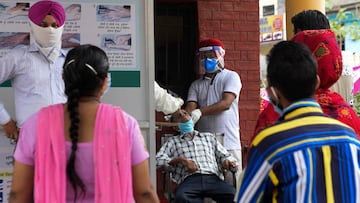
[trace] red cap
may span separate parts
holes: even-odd
[[[219,39],[213,38],[209,39],[206,39],[199,42],[197,49],[204,47],[215,46],[219,46],[223,48],[221,49],[225,49],[224,46],[223,41],[222,43]]]

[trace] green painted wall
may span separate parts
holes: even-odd
[[[111,73],[111,87],[140,87],[140,71],[110,71]],[[6,81],[0,85],[0,87],[9,87],[11,86],[11,82],[10,81]]]

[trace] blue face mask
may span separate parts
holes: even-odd
[[[214,58],[204,58],[206,59],[202,59],[201,62],[207,73],[212,73],[216,71],[218,66],[217,67],[218,60]]]
[[[194,131],[194,124],[192,119],[187,120],[189,121],[184,122],[180,122],[179,121],[178,126],[181,132],[181,134],[186,134]]]

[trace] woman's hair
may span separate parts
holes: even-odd
[[[67,54],[63,68],[63,78],[65,85],[65,93],[68,99],[67,104],[71,122],[69,130],[70,137],[72,141],[72,149],[70,157],[68,161],[66,170],[67,176],[75,192],[75,201],[77,196],[77,189],[79,186],[84,196],[86,189],[84,183],[78,175],[75,169],[75,160],[78,140],[79,116],[78,107],[80,98],[84,96],[98,96],[102,85],[107,76],[109,68],[109,62],[106,53],[101,49],[92,45],[81,45],[70,50]]]
[[[298,31],[307,30],[329,29],[330,29],[330,25],[329,21],[326,16],[321,12],[317,10],[304,10],[291,18],[291,21],[294,27],[294,31],[295,35]]]

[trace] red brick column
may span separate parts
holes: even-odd
[[[259,61],[260,46],[259,41],[259,0],[198,0],[198,10],[199,36],[200,40],[213,37],[218,38],[224,42],[226,51],[225,60],[225,66],[229,69],[236,71],[240,75],[243,86],[240,95],[239,110],[242,148],[245,150],[249,143],[254,130],[259,111],[260,66]],[[246,164],[246,152],[244,152],[244,161]]]

